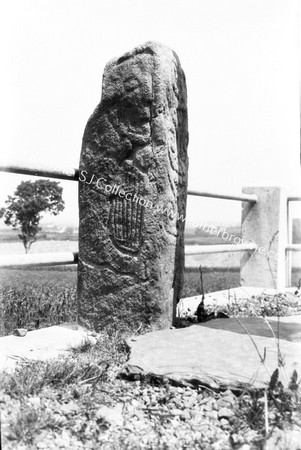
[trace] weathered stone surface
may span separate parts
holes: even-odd
[[[125,369],[125,374],[137,377],[139,370],[141,375],[151,374],[160,378],[167,378],[180,382],[207,385],[215,389],[240,389],[247,385],[264,388],[270,379],[270,375],[278,366],[277,344],[267,324],[261,319],[254,317],[239,320],[249,332],[259,351],[265,358],[264,364],[261,363],[256,349],[249,335],[242,328],[242,333],[237,327],[234,319],[218,319],[181,329],[163,330],[145,334],[128,342],[130,349],[130,358]],[[289,321],[285,321],[285,329],[282,333],[279,342],[281,354],[285,362],[285,372],[290,377],[295,368],[299,374],[301,367],[301,344],[300,339],[301,323],[292,316]],[[264,326],[269,334],[262,331]],[[284,324],[280,321],[280,331]],[[275,321],[271,319],[270,324],[274,325]]]
[[[108,62],[104,71],[101,102],[89,120],[84,133],[80,165],[79,202],[80,223],[79,234],[79,258],[78,273],[79,319],[86,325],[98,329],[115,320],[124,321],[130,316],[134,322],[141,320],[149,321],[160,327],[170,325],[180,293],[183,280],[184,254],[183,232],[184,224],[177,216],[185,216],[186,202],[188,160],[187,155],[188,136],[185,76],[175,53],[159,43],[149,42],[118,58]]]
[[[18,360],[26,359],[33,360],[45,360],[57,357],[61,355],[68,354],[72,348],[80,346],[84,344],[88,341],[91,345],[96,345],[97,338],[90,335],[92,334],[74,322],[69,324],[63,324],[59,326],[53,326],[36,330],[29,331],[20,339],[19,335],[12,335],[0,337],[0,373],[3,369],[13,371]]]

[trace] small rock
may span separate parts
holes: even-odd
[[[220,420],[220,425],[223,426],[228,426],[229,425],[229,421],[227,419],[223,418],[221,419]]]
[[[220,409],[218,404],[217,401],[213,400],[212,403],[212,409],[218,411]]]
[[[197,397],[198,402],[200,405],[208,403],[211,399],[210,397],[205,397],[204,399],[203,395],[199,394]]]
[[[218,412],[214,410],[212,412],[211,410],[208,414],[208,417],[211,419],[217,420],[218,418]]]
[[[79,407],[75,402],[70,402],[66,404],[63,404],[60,408],[60,412],[65,415],[74,414],[78,413],[80,408]]]
[[[202,425],[199,425],[197,429],[199,430],[197,431],[201,431],[203,434],[207,434],[209,430],[209,426],[205,424],[200,424]]]
[[[247,430],[243,435],[243,438],[246,443],[250,443],[251,444],[254,439],[258,436],[258,432],[250,429],[251,430]]]
[[[183,395],[185,396],[183,397],[187,396],[185,397],[190,396],[192,395],[192,391],[187,389],[184,393]]]
[[[136,409],[135,411],[135,415],[140,421],[144,419],[144,415],[143,411]]]
[[[243,445],[244,443],[244,438],[238,434],[234,433],[232,435],[231,433],[230,439],[232,442],[232,444],[236,446],[237,445]],[[223,420],[225,419],[220,419]]]
[[[123,424],[123,414],[122,416],[123,405],[122,403],[118,403],[112,408],[110,408],[106,406],[103,406],[98,410],[97,415],[98,417],[102,417],[110,423],[114,423],[114,424],[122,426]],[[130,408],[134,409],[133,406],[129,405],[128,404],[128,408]]]
[[[268,413],[268,417],[270,421],[274,421],[276,418],[276,413],[272,411]]]
[[[135,407],[130,404],[128,404],[126,408],[127,413],[129,417],[133,416],[135,413]],[[107,417],[103,415],[104,418],[107,419]]]
[[[230,403],[232,405],[236,403],[236,398],[233,396],[225,396],[224,398],[223,396],[223,401],[226,402]]]
[[[213,407],[212,409],[212,404],[211,402],[207,402],[209,403],[205,404],[204,409],[204,411],[208,411],[208,412],[212,411]]]
[[[185,408],[187,409],[191,409],[193,406],[195,402],[195,399],[192,397],[187,397],[183,399],[183,403]]]
[[[90,332],[89,331],[88,335],[94,337],[98,338],[99,337],[97,333],[94,331]]]
[[[47,447],[47,443],[42,442],[38,442],[37,444],[36,442],[36,447],[39,449],[46,449]]]
[[[194,410],[191,410],[190,413],[191,416],[194,421],[202,420],[203,416],[202,412]]]
[[[175,416],[180,416],[183,412],[182,410],[178,409],[174,408],[176,409],[172,409],[170,412],[170,414],[174,415]]]
[[[187,409],[183,411],[182,412],[180,416],[182,419],[189,420],[191,416],[190,411]]]
[[[271,437],[268,438],[266,444],[266,450],[273,450],[277,448],[286,448],[292,450],[300,450],[301,435],[301,431],[298,429],[283,430],[276,427],[273,430]]]
[[[216,442],[212,444],[211,447],[212,450],[224,450],[224,444],[220,442]]]
[[[120,395],[119,400],[125,403],[129,402],[131,399],[131,397],[127,395],[125,396],[121,396]]]
[[[234,396],[234,395],[230,389],[227,389],[227,390],[221,393],[221,396],[225,397],[230,396]]]
[[[18,328],[13,330],[13,335],[20,337],[22,337],[26,336],[28,330],[24,328]]]
[[[228,419],[234,415],[234,413],[228,408],[227,408],[224,407],[220,409],[218,413],[218,418],[221,419],[223,418]]]
[[[234,402],[232,401],[228,401],[228,397],[224,397],[226,398],[221,398],[217,400],[217,405],[218,403],[219,407],[223,407],[230,408],[234,405]]]
[[[177,408],[181,408],[182,407],[182,403],[181,399],[179,399],[175,398],[174,401],[174,403]]]
[[[35,407],[39,407],[41,403],[41,401],[39,397],[35,396],[31,397],[28,401],[31,405]]]
[[[150,403],[150,397],[146,395],[144,396],[143,397],[144,403],[147,405],[151,404]]]

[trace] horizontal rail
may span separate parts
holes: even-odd
[[[254,194],[244,194],[230,195],[222,193],[218,193],[203,191],[198,191],[188,190],[187,194],[193,196],[209,197],[229,200],[244,201],[255,203],[258,201],[258,197]]]
[[[301,197],[299,196],[290,196],[286,199],[289,201],[301,201]]]
[[[250,251],[254,251],[259,247],[253,243],[249,243],[247,244],[231,244],[209,245],[199,245],[185,246],[185,255],[196,255],[214,253],[237,252]]]
[[[291,251],[296,252],[301,251],[301,244],[290,244],[285,247],[286,251]]]
[[[5,172],[43,177],[61,179],[67,180],[78,181],[79,175],[79,170],[74,168],[70,169],[60,169],[55,167],[51,168],[51,167],[36,166],[28,167],[20,165],[8,165],[6,166],[0,166],[0,171]]]
[[[73,169],[60,169],[55,167],[51,167],[35,166],[29,167],[16,164],[17,165],[10,165],[0,166],[0,171],[4,172],[28,175],[45,177],[50,178],[62,179],[66,180],[79,181],[79,169],[71,168]],[[258,199],[255,194],[240,194],[234,195],[221,193],[202,191],[198,191],[188,190],[187,194],[193,196],[198,196],[216,198],[230,200],[242,201],[246,201],[256,203]]]
[[[52,265],[58,265],[77,264],[78,260],[78,252],[55,252],[51,253],[20,254],[4,255],[0,255],[0,267],[23,266]],[[240,252],[245,251],[255,251],[258,245],[251,243],[248,244],[202,245],[197,245],[185,246],[185,255],[196,255],[208,253]]]
[[[58,265],[77,264],[78,260],[78,252],[59,252],[57,253],[47,253],[25,254],[1,255],[0,258],[0,267],[23,266],[54,265]]]

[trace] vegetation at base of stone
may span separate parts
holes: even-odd
[[[26,328],[30,330],[52,325],[56,325],[68,321],[74,321],[76,317],[76,293],[77,273],[75,267],[59,267],[40,267],[17,269],[0,269],[0,305],[5,325],[4,334],[11,334],[15,328]],[[251,316],[274,316],[278,315],[283,316],[301,311],[297,299],[288,295],[278,297],[278,303],[273,296],[264,295],[256,298],[251,298],[223,307],[205,306],[208,313],[221,311],[232,317]],[[238,274],[234,272],[204,272],[203,276],[205,293],[221,289],[225,289],[229,286],[234,287],[239,285]],[[183,298],[200,294],[199,272],[187,271],[185,274]],[[137,316],[135,327],[140,320]],[[193,315],[195,311],[191,311],[189,315]],[[118,320],[120,326],[122,321]]]
[[[77,273],[74,267],[55,266],[53,267],[39,267],[12,269],[0,269],[0,303],[5,326],[4,334],[11,334],[14,329],[20,327],[30,330],[57,324],[68,321],[74,321],[76,317],[76,295]],[[216,290],[226,288],[228,282],[235,286],[235,280],[231,281],[232,272],[228,274],[222,273],[204,273],[205,286],[212,290]],[[185,272],[184,290],[183,296],[195,295],[198,293],[199,275],[191,272]],[[138,316],[136,322],[140,322]],[[119,320],[119,326],[123,323]]]
[[[26,328],[30,330],[57,324],[68,321],[74,321],[76,317],[76,271],[65,271],[61,268],[54,270],[36,270],[36,268],[14,270],[4,269],[0,269],[0,311],[4,325],[3,334],[11,334],[15,328]]]
[[[1,381],[2,394],[0,398],[2,414],[2,431],[6,449],[27,448],[55,449],[60,448],[84,449],[95,448],[121,449],[130,448],[229,450],[244,445],[251,449],[261,449],[267,439],[264,428],[263,391],[247,390],[237,398],[230,392],[217,394],[205,388],[193,389],[173,386],[168,383],[157,385],[151,380],[130,382],[118,379],[117,375],[127,358],[126,338],[131,334],[148,330],[147,326],[141,325],[139,330],[113,323],[102,333],[94,349],[85,342],[67,357],[45,362],[22,361],[14,374],[6,374]],[[50,314],[40,322],[40,326],[52,325],[72,311],[71,305],[75,301],[76,271],[44,270],[0,271],[2,277],[4,304],[13,305],[16,299],[22,307],[20,311],[15,309],[15,317],[30,319],[34,323],[33,317],[39,313],[39,305],[49,308]],[[269,414],[270,434],[276,430],[281,437],[288,430],[301,429],[300,401],[300,391],[298,386],[298,397],[291,397],[288,386],[282,389],[276,382],[269,394]],[[250,314],[248,307],[256,314],[270,303],[273,314],[274,302],[272,297],[266,296],[256,305],[255,299],[250,299],[242,306],[233,309],[233,314]],[[286,312],[289,306],[284,297],[278,299],[278,305],[282,305]],[[198,287],[199,273],[195,278],[195,286]],[[208,281],[204,272],[204,285]],[[294,377],[295,386],[300,381]],[[13,329],[16,322],[10,322]],[[295,447],[289,444],[289,450]],[[186,283],[192,279],[186,278]]]
[[[95,347],[85,341],[81,345],[70,350],[70,355],[44,361],[31,361],[25,359],[19,363],[14,373],[11,375],[6,374],[3,380],[2,388],[14,398],[18,398],[33,395],[38,395],[46,387],[55,387],[64,389],[68,386],[73,385],[76,383],[80,385],[90,382],[94,384],[110,380],[110,372],[109,368],[115,365],[120,365],[125,362],[127,353],[125,341],[125,338],[129,333],[110,330],[102,333],[99,338]]]
[[[11,268],[0,268],[0,285],[3,287],[13,287],[17,286],[19,287],[35,285],[47,285],[66,286],[64,285],[76,286],[77,280],[77,268],[74,264],[70,266],[42,266]]]
[[[127,328],[119,332],[113,327],[101,333],[94,348],[85,342],[80,347],[72,349],[69,356],[42,362],[24,360],[19,363],[15,372],[2,376],[1,385],[2,432],[4,448],[8,450],[19,448],[58,449],[93,449],[97,448],[112,449],[180,449],[229,450],[243,448],[247,450],[261,449],[273,439],[275,431],[285,439],[291,438],[292,432],[301,429],[300,388],[297,374],[293,373],[286,389],[279,384],[279,379],[273,374],[268,390],[268,405],[270,430],[268,436],[265,435],[264,416],[264,390],[247,389],[239,395],[229,391],[218,393],[204,387],[193,388],[173,385],[165,379],[160,383],[152,379],[137,380],[132,382],[118,378],[118,374],[127,358],[125,339],[138,331]],[[278,446],[265,447],[291,450],[296,448],[291,441],[287,448],[278,442]]]
[[[284,436],[283,430],[287,430],[286,440],[293,436],[295,432],[299,431],[299,437],[297,443],[300,443],[301,431],[301,392],[300,383],[296,369],[291,375],[286,387],[283,384],[279,379],[279,370],[277,367],[272,375],[266,390],[262,389],[253,389],[247,388],[239,397],[235,409],[235,415],[236,419],[233,423],[233,435],[239,434],[242,427],[248,426],[253,430],[260,434],[265,440],[272,434],[273,430],[281,430]],[[295,447],[296,442],[286,443],[283,436],[277,432],[279,439],[277,447],[269,447],[278,449],[289,450]],[[232,440],[233,445],[238,443]],[[266,396],[266,408],[265,405],[265,394]]]
[[[4,287],[0,289],[0,302],[2,306],[2,316],[5,328],[5,334],[11,334],[15,328],[25,328],[31,330],[52,325],[56,325],[68,321],[76,321],[76,287],[67,285],[59,286],[45,284],[43,285],[33,285]]]
[[[297,314],[301,314],[301,304],[299,296],[287,293],[287,294],[270,295],[264,294],[244,299],[239,299],[239,301],[232,301],[228,304],[224,305],[215,305],[213,304],[207,305],[205,300],[205,310],[208,315],[212,313],[216,315],[219,313],[223,313],[230,317],[248,317],[252,316],[261,317],[283,317]],[[196,311],[188,311],[184,317],[191,322],[197,322]]]

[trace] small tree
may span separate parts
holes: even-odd
[[[62,194],[63,188],[59,186],[59,182],[41,179],[34,182],[28,181],[22,181],[15,191],[14,196],[9,196],[5,203],[8,206],[0,209],[0,218],[4,217],[4,224],[11,226],[15,229],[18,229],[22,232],[17,236],[22,240],[26,254],[30,249],[32,243],[36,241],[36,233],[41,230],[39,223],[42,217],[41,212],[48,212],[55,215],[64,210],[64,202],[62,198]]]

